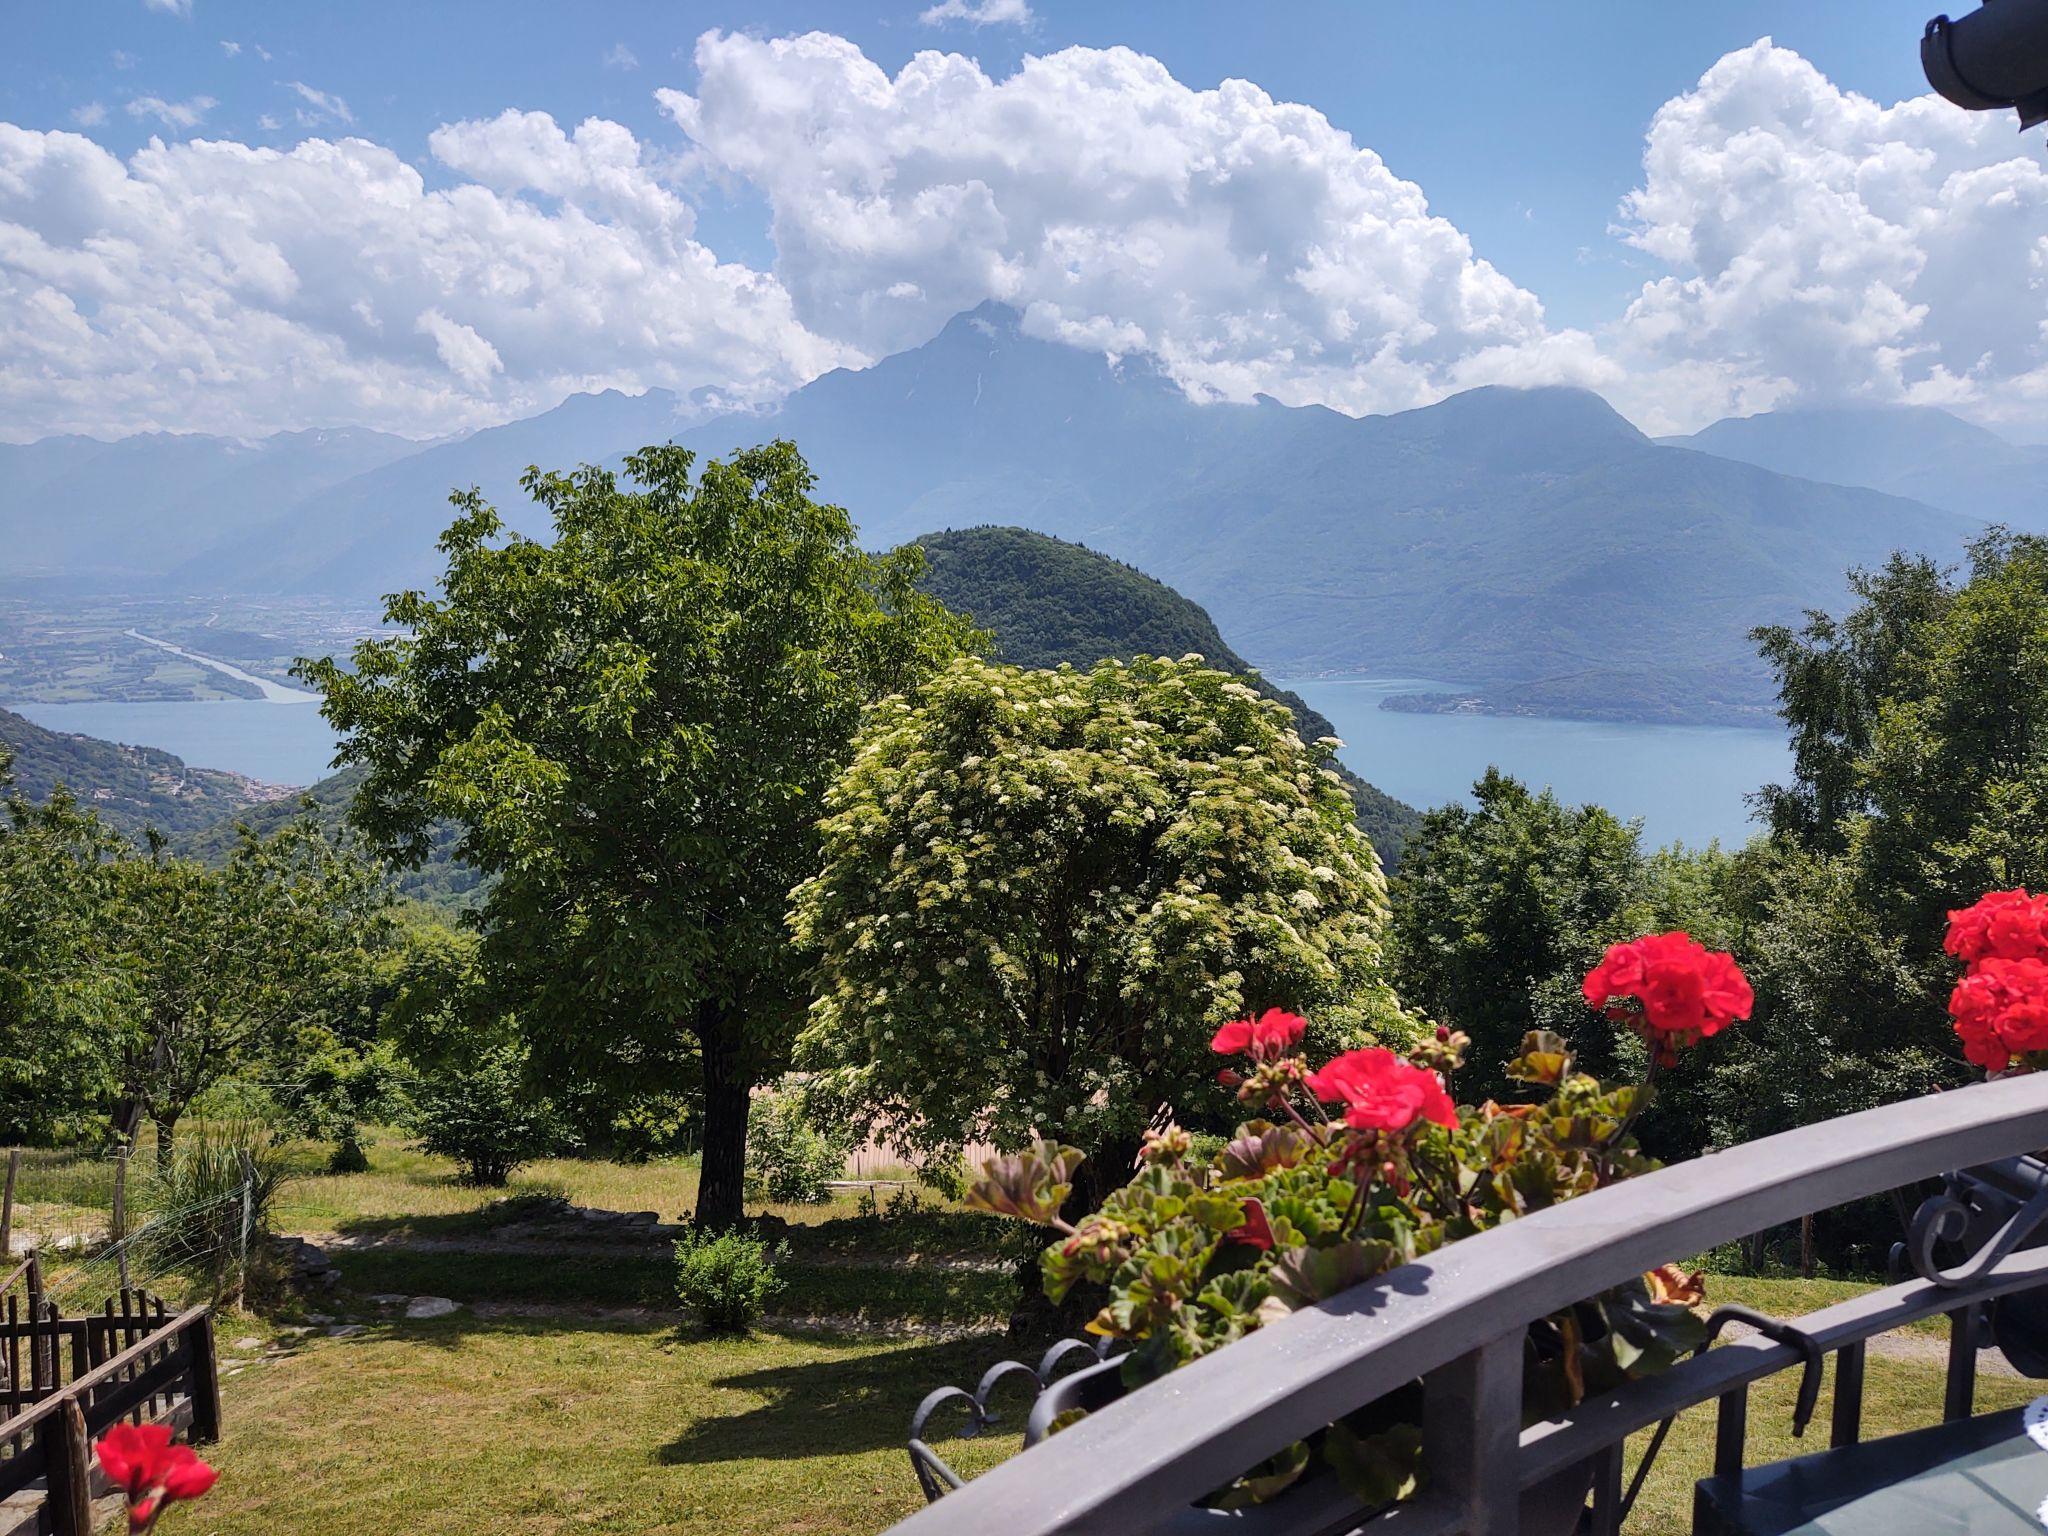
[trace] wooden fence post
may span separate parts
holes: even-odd
[[[0,1193],[0,1263],[11,1257],[11,1236],[15,1194],[22,1155],[22,1148],[10,1148],[4,1187],[4,1193]]]
[[[48,1463],[48,1504],[55,1536],[94,1536],[90,1473],[91,1449],[83,1413],[75,1397],[67,1397],[61,1409],[44,1422],[55,1432]]]
[[[194,1442],[205,1443],[217,1441],[221,1433],[221,1415],[214,1318],[210,1309],[186,1335],[186,1344],[191,1353],[189,1365],[192,1414],[191,1437]]]
[[[129,1150],[125,1145],[117,1149],[110,1235],[115,1249],[120,1285],[124,1290],[130,1286],[129,1256],[125,1245],[126,1236],[126,1181],[129,1164]]]

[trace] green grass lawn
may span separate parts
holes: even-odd
[[[215,1454],[223,1479],[190,1526],[228,1536],[305,1536],[334,1531],[554,1533],[862,1533],[878,1531],[920,1502],[901,1444],[912,1408],[931,1385],[970,1382],[1005,1350],[989,1336],[942,1342],[760,1331],[745,1340],[712,1340],[662,1325],[458,1318],[441,1322],[379,1325],[352,1339],[315,1338],[294,1355],[228,1381],[228,1435]],[[1629,1530],[1672,1536],[1688,1531],[1692,1482],[1710,1469],[1714,1410],[1688,1413],[1671,1435]],[[1933,1421],[1942,1395],[1939,1365],[1872,1358],[1867,1385],[1865,1432],[1872,1436]],[[1805,1443],[1789,1437],[1794,1376],[1761,1384],[1751,1403],[1752,1460],[1765,1461],[1825,1445],[1827,1401]],[[963,1473],[981,1470],[1017,1448],[1013,1436],[941,1444]],[[1982,1408],[2013,1406],[2036,1395],[2033,1383],[1986,1377],[1979,1396]]]

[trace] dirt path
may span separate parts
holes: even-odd
[[[616,1239],[513,1239],[482,1235],[455,1237],[423,1237],[405,1233],[353,1234],[302,1232],[290,1235],[330,1251],[383,1251],[525,1256],[600,1257],[624,1253],[640,1257],[666,1254],[669,1239],[640,1240],[622,1236]],[[855,1254],[807,1252],[793,1245],[792,1259],[801,1264],[828,1268],[883,1269],[904,1268],[1001,1274],[1011,1266],[999,1259],[921,1254]]]
[[[1948,1356],[1948,1342],[1945,1338],[1912,1332],[1896,1332],[1874,1336],[1866,1342],[1869,1356],[1924,1365],[1945,1366]],[[2021,1373],[2012,1367],[1998,1351],[1990,1349],[1979,1352],[1977,1367],[1979,1375],[2021,1379]],[[1732,1322],[1723,1330],[1723,1340],[1753,1336],[1757,1331],[1747,1324]]]

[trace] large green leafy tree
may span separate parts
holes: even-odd
[[[120,859],[113,867],[113,895],[105,910],[100,959],[119,995],[117,1132],[131,1137],[143,1118],[154,1125],[159,1162],[171,1161],[179,1122],[202,1092],[229,1075],[251,1076],[289,1089],[310,1059],[352,1043],[364,1043],[373,1026],[360,1007],[375,953],[385,941],[388,897],[380,871],[305,823],[292,823],[267,839],[246,833],[220,868],[169,855],[155,835],[146,854]]]
[[[67,1121],[102,1110],[115,1079],[110,1027],[115,997],[95,959],[101,936],[98,931],[111,888],[106,857],[113,844],[108,834],[60,791],[38,807],[8,793],[0,803],[0,1140],[43,1139],[65,1128]],[[0,794],[10,787],[7,748],[0,746]]]
[[[748,1091],[783,1059],[806,996],[781,923],[789,890],[814,871],[824,790],[845,758],[864,708],[920,681],[970,638],[968,626],[916,591],[917,553],[863,554],[846,511],[813,500],[814,477],[792,444],[777,443],[692,472],[692,455],[669,445],[627,457],[630,490],[605,470],[528,475],[524,485],[555,522],[553,543],[503,537],[502,521],[474,492],[455,497],[459,516],[443,537],[444,595],[398,594],[386,613],[405,635],[358,646],[352,671],[328,661],[304,666],[346,739],[341,756],[368,769],[352,814],[379,846],[417,863],[439,818],[457,826],[459,856],[493,881],[475,916],[484,939],[478,962],[502,1009],[523,1023],[536,1068],[554,1079],[609,1082],[625,1100],[701,1084],[704,1146],[697,1218],[718,1226],[741,1216]]]
[[[1385,880],[1323,746],[1302,744],[1285,707],[1197,661],[1139,660],[1033,672],[963,658],[914,698],[883,703],[828,799],[823,870],[799,890],[791,922],[818,965],[821,992],[798,1056],[857,1123],[886,1124],[897,1141],[940,1158],[977,1139],[1012,1148],[1043,1134],[1086,1149],[1097,1186],[1079,1192],[1090,1203],[1123,1179],[1145,1126],[1163,1106],[1194,1124],[1225,1115],[1208,1040],[1223,1021],[1277,1005],[1308,1015],[1328,1043],[1402,1037],[1410,1030],[1381,974]]]

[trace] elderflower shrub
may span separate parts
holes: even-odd
[[[1410,1040],[1416,1032],[1383,978],[1386,882],[1343,787],[1326,773],[1331,747],[1302,742],[1286,709],[1192,657],[1033,671],[962,658],[912,697],[879,705],[827,798],[822,869],[795,892],[791,927],[813,959],[820,992],[798,1046],[798,1065],[816,1073],[811,1093],[857,1130],[886,1121],[897,1144],[936,1160],[977,1139],[1013,1147],[1045,1133],[1100,1154],[1101,1168],[1134,1151],[1157,1103],[1228,1115],[1202,1044],[1224,1020],[1286,997],[1316,1009],[1319,1048]]]

